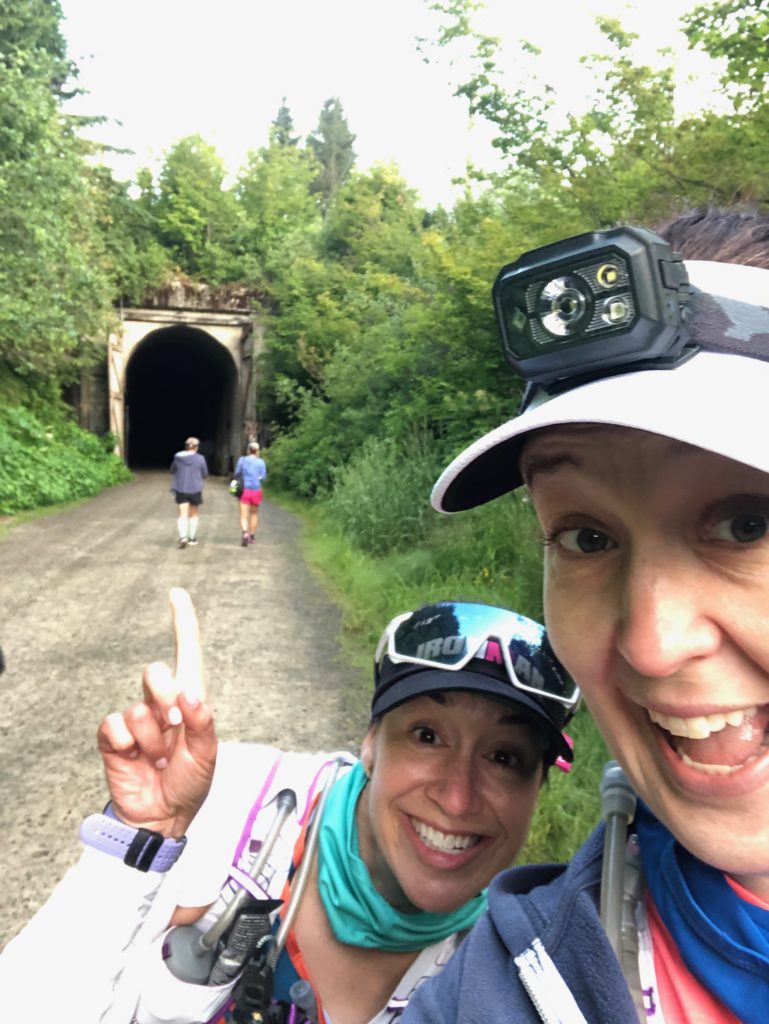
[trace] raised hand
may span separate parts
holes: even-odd
[[[211,709],[206,702],[201,647],[197,619],[189,593],[175,587],[170,593],[176,648],[175,671],[163,662],[154,662],[145,669],[143,677],[143,700],[120,713],[109,714],[101,722],[97,734],[114,811],[120,819],[129,825],[151,829],[170,837],[180,838],[199,809],[209,790],[216,760],[217,743]]]

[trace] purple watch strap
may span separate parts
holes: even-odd
[[[186,843],[186,838],[176,839],[163,837],[160,833],[127,825],[115,817],[109,804],[104,813],[91,815],[84,820],[80,829],[80,838],[86,844],[102,852],[118,857],[126,864],[144,872],[148,871],[165,872],[176,862]]]

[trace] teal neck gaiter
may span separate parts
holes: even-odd
[[[355,946],[393,951],[414,951],[424,949],[458,931],[470,928],[486,907],[486,890],[450,913],[432,913],[420,911],[410,914],[398,912],[375,889],[368,870],[360,856],[357,827],[355,818],[357,801],[367,781],[362,765],[359,761],[344,777],[336,782],[328,798],[320,828],[318,858],[318,884],[323,905],[335,936],[339,941]]]

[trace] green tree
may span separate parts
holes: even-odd
[[[365,420],[366,408],[374,419],[381,419],[381,405],[374,405],[373,392],[365,402],[342,383],[333,396],[328,391],[329,366],[341,378],[360,361],[360,379],[381,392],[379,383],[373,385],[366,369],[365,339],[378,349],[375,332],[390,333],[395,344],[397,318],[419,293],[413,286],[415,259],[421,245],[422,211],[417,208],[415,196],[393,167],[376,167],[368,174],[352,174],[332,198],[316,249],[283,264],[283,272],[270,284],[276,312],[270,325],[264,369],[269,383],[262,393],[269,416],[283,429],[306,416],[313,403],[357,404]],[[350,430],[342,446],[346,452],[348,441],[355,443],[361,432]],[[394,378],[390,372],[382,380],[383,387]],[[336,352],[343,352],[338,363],[333,363]],[[313,421],[321,422],[324,410]]]
[[[376,165],[367,173],[352,173],[335,193],[326,213],[322,239],[323,249],[327,254],[344,260],[349,266],[358,268],[375,267],[408,277],[412,271],[412,253],[421,233],[424,213],[417,205],[416,193],[408,187],[396,167],[389,165]]]
[[[336,480],[334,466],[348,462],[365,442],[377,439],[408,447],[417,438],[431,438],[446,455],[471,434],[487,429],[515,409],[513,374],[500,373],[500,349],[488,292],[493,270],[510,258],[509,207],[488,195],[477,201],[468,196],[457,213],[443,215],[441,228],[428,224],[395,169],[378,167],[366,175],[353,175],[337,194],[326,216],[326,258],[316,261],[314,277],[304,273],[301,284],[281,303],[286,312],[269,332],[268,350],[272,371],[280,382],[276,406],[284,432],[270,453],[280,473],[290,473],[293,487],[309,495]]]
[[[324,103],[316,129],[308,137],[308,142],[322,167],[313,185],[313,190],[321,195],[324,207],[327,207],[333,196],[352,169],[356,155],[352,146],[356,137],[350,130],[344,115],[341,103],[338,98],[331,98]]]
[[[16,0],[0,0],[0,36],[2,43],[0,54],[0,64],[11,73],[22,65],[58,100],[69,98],[73,93],[72,81],[77,77],[77,68],[67,57],[66,43],[60,29],[62,14],[58,0],[25,0],[21,3]]]
[[[684,30],[691,47],[701,49],[712,57],[726,59],[726,69],[721,78],[722,96],[731,102],[732,110],[723,115],[707,112],[700,118],[682,126],[689,134],[682,140],[681,160],[695,177],[715,179],[714,198],[719,202],[727,204],[743,201],[769,205],[766,168],[769,162],[769,9],[765,0],[728,0],[720,3],[698,6],[683,19]]]
[[[721,0],[721,2],[699,5],[681,19],[691,47],[700,47],[714,58],[725,58],[727,66],[721,82],[731,94],[736,106],[765,103],[769,76],[769,6],[765,0]]]
[[[139,181],[145,183],[137,199],[131,196],[128,183],[117,181],[108,167],[95,168],[93,173],[97,185],[98,221],[105,243],[108,270],[113,280],[116,297],[127,303],[141,303],[153,289],[165,283],[173,269],[172,255],[158,241],[158,226],[154,211],[156,197],[151,192],[151,178],[148,171],[139,172]]]
[[[269,145],[249,154],[246,166],[240,173],[234,191],[239,213],[238,246],[243,274],[252,283],[267,285],[278,278],[300,254],[312,251],[320,225],[320,215],[317,197],[311,194],[311,185],[318,173],[318,165],[311,151],[279,141],[277,132],[272,135]]]
[[[271,125],[271,140],[274,140],[277,144],[285,146],[296,146],[299,141],[299,136],[293,136],[294,128],[293,119],[289,109],[286,104],[286,97],[283,97],[281,105],[276,116]]]
[[[180,139],[167,153],[159,178],[157,202],[155,206],[160,240],[173,255],[181,269],[192,276],[216,285],[237,275],[238,269],[232,258],[232,245],[237,223],[237,212],[234,197],[223,186],[226,170],[214,147],[208,144],[197,134]]]
[[[554,87],[533,77],[519,76],[520,84],[511,92],[505,87],[498,39],[475,31],[471,17],[477,6],[472,0],[447,0],[430,5],[445,16],[436,42],[440,46],[471,45],[473,56],[471,73],[455,92],[467,98],[471,114],[488,120],[496,128],[495,146],[507,157],[507,169],[490,180],[504,186],[514,180],[522,195],[545,216],[551,203],[562,221],[594,227],[628,218],[653,222],[676,207],[711,201],[726,203],[765,196],[765,168],[768,155],[765,74],[755,75],[766,36],[766,3],[727,2],[697,9],[689,18],[687,33],[691,45],[700,45],[713,56],[729,57],[724,94],[733,98],[733,112],[719,113],[707,107],[682,121],[676,117],[676,74],[671,53],[660,53],[667,59],[653,68],[637,60],[635,53],[637,37],[625,31],[616,19],[597,18],[609,50],[582,58],[594,77],[593,95],[587,113],[557,112]],[[535,49],[522,42],[519,63],[525,68],[527,58],[537,58]],[[722,32],[721,19],[726,18],[727,32]]]
[[[85,160],[87,148],[77,133],[81,124],[63,113],[61,103],[70,93],[69,81],[75,76],[59,27],[61,12],[56,0],[27,0],[23,3],[0,0],[0,245],[0,357],[18,373],[43,376],[58,375],[63,383],[76,377],[82,364],[93,358],[85,339],[103,337],[110,314],[111,283],[99,223],[98,183]]]

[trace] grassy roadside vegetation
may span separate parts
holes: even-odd
[[[72,411],[59,397],[53,384],[31,386],[0,366],[0,516],[8,516],[89,497],[109,486],[129,480],[132,474],[113,452],[114,438],[98,437],[79,428],[73,418]]]
[[[309,502],[271,488],[269,497],[300,517],[303,524],[301,544],[305,558],[343,611],[343,645],[348,656],[359,666],[366,685],[351,698],[366,707],[370,698],[371,656],[384,626],[392,616],[434,599],[456,597],[512,607],[532,617],[541,618],[541,547],[533,514],[525,500],[509,498],[452,518],[429,512],[418,544],[405,544],[386,554],[372,554],[354,543],[334,500]],[[609,754],[584,706],[567,730],[575,741],[576,762],[569,776],[554,769],[542,795],[531,836],[519,859],[540,862],[566,860],[579,846],[600,816],[598,789],[601,770]],[[363,506],[377,507],[369,500]]]

